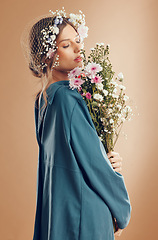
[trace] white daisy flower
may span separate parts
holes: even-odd
[[[111,82],[114,86],[115,85],[116,88],[118,85],[112,78]]]
[[[121,105],[119,104],[118,103],[117,108],[121,109]]]
[[[96,83],[96,87],[100,90],[103,90],[103,84],[101,83]]]
[[[129,99],[130,98],[126,95],[125,94],[123,98],[125,101]]]
[[[125,119],[123,116],[121,119],[124,123]]]
[[[111,113],[112,111],[112,109],[110,107],[108,110],[108,113]]]
[[[94,99],[101,101],[103,100],[103,96],[99,94],[94,94]]]
[[[113,99],[114,98],[118,98],[119,96],[115,94],[112,94]]]
[[[119,79],[123,79],[124,77],[122,72],[121,71],[118,75],[118,77]]]
[[[103,88],[103,92],[106,97],[108,95],[108,91],[104,89]]]
[[[110,121],[110,124],[114,123],[113,119],[110,119],[109,123]]]
[[[117,91],[116,87],[113,91],[115,94]]]
[[[108,130],[106,129],[103,130],[106,132],[108,132]]]
[[[118,85],[119,88],[123,90],[127,89],[126,88],[126,87],[122,85]]]
[[[130,106],[126,106],[126,109],[129,111],[127,112],[132,112],[132,108]]]

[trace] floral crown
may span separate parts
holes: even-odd
[[[78,33],[80,37],[81,41],[88,36],[88,28],[89,27],[85,26],[85,15],[81,12],[83,11],[79,10],[80,14],[76,14],[70,13],[69,16],[66,15],[64,7],[62,7],[62,10],[57,10],[54,12],[50,10],[49,11],[52,15],[54,19],[53,24],[54,25],[49,25],[49,28],[47,28],[47,27],[41,30],[41,32],[43,35],[43,41],[42,43],[44,47],[44,51],[41,52],[41,54],[46,54],[46,58],[51,58],[54,56],[54,52],[55,52],[57,48],[56,46],[56,42],[55,40],[58,34],[59,34],[59,30],[58,25],[63,23],[63,17],[68,18],[68,22],[69,20],[74,26]]]

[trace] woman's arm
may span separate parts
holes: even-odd
[[[120,157],[119,153],[111,151],[107,153],[107,155],[109,159],[109,162],[110,160],[112,166],[114,170],[115,171],[121,173],[122,173],[122,161],[123,161],[122,157]],[[122,233],[123,229],[118,228],[118,226],[116,221],[115,219],[116,230],[114,234],[114,236],[120,236]]]
[[[75,156],[83,175],[87,182],[94,191],[101,197],[112,212],[113,217],[115,217],[119,228],[123,229],[128,225],[130,218],[131,210],[131,206],[129,197],[125,185],[123,176],[119,173],[114,171],[104,149],[98,136],[87,107],[83,102],[78,100],[76,103],[72,113],[71,121],[70,134],[70,143]]]

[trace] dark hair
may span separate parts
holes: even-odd
[[[54,20],[55,16],[54,18],[50,17],[48,17],[40,20],[36,23],[35,23],[31,29],[29,36],[29,40],[30,50],[32,58],[32,60],[30,60],[29,67],[29,68],[32,72],[34,76],[41,78],[42,76],[42,72],[43,74],[47,73],[47,67],[41,68],[39,72],[36,67],[38,65],[42,65],[40,64],[45,63],[45,60],[46,54],[42,54],[40,53],[44,51],[43,40],[41,31],[43,28],[47,28],[51,25],[53,25]],[[68,18],[63,17],[63,19],[62,23],[58,25],[59,31],[59,35],[58,33],[56,40],[65,26],[68,24],[70,25],[77,31],[74,26],[69,20],[68,22]],[[49,62],[48,66],[51,70],[51,67],[53,63],[53,59],[52,58]],[[40,52],[39,50],[40,48]]]

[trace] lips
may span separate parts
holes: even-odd
[[[82,61],[82,60],[81,56],[79,56],[75,59],[73,60],[75,61]]]
[[[77,60],[81,59],[81,56],[79,56],[75,59],[73,60]]]

